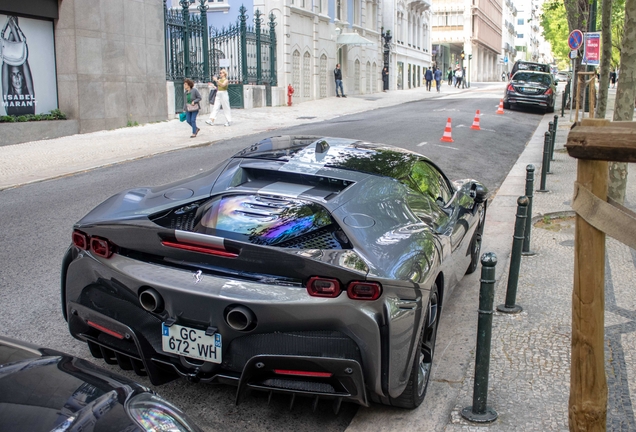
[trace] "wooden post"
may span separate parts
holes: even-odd
[[[569,412],[569,431],[606,431],[607,397],[607,386],[604,365],[604,303],[605,235],[577,215],[575,229],[574,281],[572,299],[572,343]],[[577,182],[602,200],[607,201],[608,173],[608,161],[578,159]],[[588,120],[582,121],[582,126],[604,126],[610,123],[605,120]]]

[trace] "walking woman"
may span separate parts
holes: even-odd
[[[216,82],[217,90],[217,95],[209,120],[206,120],[206,124],[212,126],[221,106],[226,119],[224,126],[230,126],[231,120],[231,115],[228,91],[227,93],[229,82],[227,78],[227,73],[225,69],[220,69],[219,78],[213,76],[213,80]]]
[[[198,90],[194,86],[194,82],[189,79],[185,79],[184,84],[184,104],[183,109],[186,114],[186,121],[192,128],[192,133],[191,138],[195,138],[200,130],[196,124],[196,119],[200,107],[199,103],[201,100],[201,96]]]

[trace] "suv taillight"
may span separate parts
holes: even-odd
[[[516,91],[512,85],[513,84],[509,84],[507,90],[510,91],[514,92]]]
[[[551,95],[553,92],[551,88],[548,88],[546,92],[545,91],[545,95]]]
[[[341,292],[340,282],[336,279],[320,277],[311,277],[307,283],[307,290],[310,296],[319,297],[334,298],[338,296]]]
[[[349,298],[357,300],[375,300],[379,298],[381,294],[382,290],[381,285],[376,282],[359,282],[355,281],[350,283],[347,288],[347,293]]]

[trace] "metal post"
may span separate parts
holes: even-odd
[[[464,408],[461,412],[462,417],[472,422],[484,423],[491,422],[497,419],[498,415],[494,409],[487,406],[487,398],[491,344],[495,275],[495,270],[497,259],[494,253],[489,252],[484,254],[481,259],[482,268],[479,301],[479,307],[478,328],[476,344],[475,374],[472,406]]]
[[[550,157],[551,155],[551,160],[554,161],[554,152],[556,140],[556,136],[558,124],[558,115],[554,115],[553,120],[554,118],[553,125],[551,141],[551,152]]]
[[[207,12],[209,8],[207,4],[207,0],[199,0],[200,4],[198,7],[198,9],[201,13],[202,38],[203,60],[203,80],[207,82],[211,81],[211,77],[209,63],[209,39],[207,20]]]
[[[562,102],[561,113],[561,117],[564,117],[564,111],[566,103],[567,98],[565,97],[567,96],[566,93],[565,88],[562,94]]]
[[[540,185],[540,189],[536,192],[550,192],[546,188],[546,182],[547,166],[549,162],[550,137],[550,132],[545,132],[544,139],[543,158],[541,176]]]
[[[189,40],[190,36],[189,23],[189,10],[190,0],[180,0],[180,4],[182,8],[182,14],[184,23],[183,42],[184,73],[184,78],[190,78],[190,63]]]
[[[257,79],[256,84],[258,85],[262,84],[262,65],[261,42],[261,34],[262,14],[258,8],[254,14],[254,18],[256,38],[256,69]]]
[[[246,27],[247,16],[246,14],[247,10],[243,4],[239,9],[240,15],[239,14],[240,28],[240,43],[241,65],[241,73],[242,77],[241,80],[242,84],[248,84],[247,59],[247,25]]]
[[[511,255],[505,304],[497,306],[498,311],[506,313],[517,313],[522,311],[522,307],[515,304],[521,259],[521,254],[524,238],[524,233],[527,214],[528,198],[524,196],[518,198],[517,203],[517,210]]]
[[[278,23],[275,23],[275,15],[271,11],[269,17],[270,39],[270,82],[271,86],[277,86],[276,60],[276,36],[275,27]]]
[[[547,168],[547,170],[546,170],[548,174],[552,174],[551,169],[551,165],[550,161],[553,159],[551,159],[553,144],[552,138],[553,136],[553,129],[554,125],[553,122],[549,122],[549,126],[548,131],[550,138],[549,149],[548,147],[549,154]]]
[[[527,214],[524,233],[524,238],[522,252],[522,256],[532,256],[536,254],[535,252],[530,250],[532,222],[532,208],[534,184],[534,174],[535,168],[533,164],[529,164],[526,168],[526,187],[525,194],[528,199]]]

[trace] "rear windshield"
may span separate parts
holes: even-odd
[[[516,69],[520,71],[531,71],[546,72],[546,73],[550,72],[550,68],[549,65],[544,64],[534,63],[518,62],[516,65]]]
[[[532,83],[537,83],[542,84],[548,86],[550,85],[552,81],[550,75],[546,74],[541,74],[522,72],[518,72],[513,76],[513,81],[518,81]]]
[[[217,198],[207,203],[202,207],[201,218],[199,223],[195,230],[199,232],[240,240],[246,240],[252,243],[266,245],[275,245],[325,227],[333,223],[332,219],[328,211],[318,204],[309,201],[293,198],[278,197],[263,195],[232,195]]]

